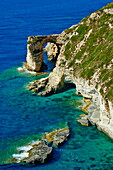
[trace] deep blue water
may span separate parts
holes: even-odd
[[[0,144],[0,169],[22,170],[31,169],[36,169],[49,170],[53,169],[72,170],[85,170],[89,169],[109,170],[113,170],[113,141],[105,135],[97,130],[95,126],[89,127],[84,127],[76,122],[78,115],[84,113],[77,108],[82,98],[75,96],[75,89],[71,89],[62,93],[56,94],[49,97],[44,97],[42,98],[26,90],[26,85],[31,81],[41,78],[41,76],[35,76],[18,72],[16,68],[20,67],[25,60],[26,56],[26,43],[28,35],[44,35],[60,33],[60,32],[74,24],[76,24],[84,17],[88,15],[92,12],[113,1],[107,0],[97,0],[93,1],[89,0],[75,0],[66,1],[62,0],[43,0],[39,1],[35,0],[0,0],[0,73]],[[16,152],[16,148],[24,145],[33,140],[38,140],[43,133],[56,129],[61,122],[68,122],[71,131],[71,135],[68,141],[58,149],[55,149],[52,160],[46,164],[43,164],[35,166],[28,166],[10,163],[10,159],[12,158],[12,154]],[[50,64],[48,68],[52,68]]]

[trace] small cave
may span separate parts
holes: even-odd
[[[56,89],[54,92],[57,93],[64,92],[70,89],[75,89],[76,87],[77,86],[73,83],[64,83],[64,86],[61,88]]]
[[[71,89],[76,88],[76,85],[73,83],[65,83],[64,89],[67,90]]]

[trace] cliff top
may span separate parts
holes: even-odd
[[[100,87],[100,92],[105,99],[108,100],[113,100],[113,2],[91,14],[87,17],[82,19],[82,20],[78,25],[74,25],[70,28],[64,31],[67,37],[67,43],[65,47],[64,56],[65,54],[65,59],[68,60],[68,68],[72,67],[74,70],[74,74],[76,77],[79,76],[89,80],[92,80],[92,82],[95,78],[97,83],[96,85],[96,89]],[[65,64],[65,62],[61,64]]]

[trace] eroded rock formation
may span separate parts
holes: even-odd
[[[36,72],[41,70],[43,66],[43,56],[44,44],[49,43],[47,42],[51,42],[47,45],[46,49],[47,53],[51,59],[56,59],[57,56],[60,51],[61,45],[62,47],[62,42],[60,40],[60,36],[56,34],[56,35],[40,36],[30,36],[28,37],[27,46],[27,52],[26,63],[24,65],[28,70],[32,71],[36,71]]]
[[[42,81],[44,91],[39,93],[39,95],[44,96],[51,95],[51,94],[60,92],[64,88],[65,88],[67,84],[74,84],[76,87],[77,94],[81,94],[84,97],[90,99],[91,105],[87,109],[89,113],[87,117],[90,122],[95,125],[101,130],[107,134],[113,139],[113,55],[112,57],[113,49],[113,43],[112,39],[113,31],[112,21],[113,15],[113,3],[110,3],[105,7],[93,13],[89,16],[81,21],[78,25],[74,25],[68,29],[62,32],[61,34],[57,35],[55,44],[59,44],[60,49],[60,53],[58,55],[57,59],[56,66],[50,74],[45,80],[40,80],[40,85]],[[37,82],[36,89],[41,88]],[[43,81],[46,81],[45,85],[44,86]]]

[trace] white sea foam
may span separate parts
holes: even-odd
[[[25,73],[36,74],[36,72],[32,71],[25,70],[24,69]]]
[[[19,154],[13,154],[12,156],[18,160],[21,160],[28,157],[29,155],[29,153],[27,152],[23,152]]]
[[[19,67],[16,69],[20,72],[24,72],[24,71],[23,67]]]
[[[27,74],[35,74],[37,73],[33,71],[29,71],[24,67],[19,67],[16,69],[20,72],[23,72]]]
[[[18,147],[17,150],[20,151],[25,151],[26,152],[30,150],[31,148],[32,150],[32,146],[30,145],[25,145],[27,146]]]

